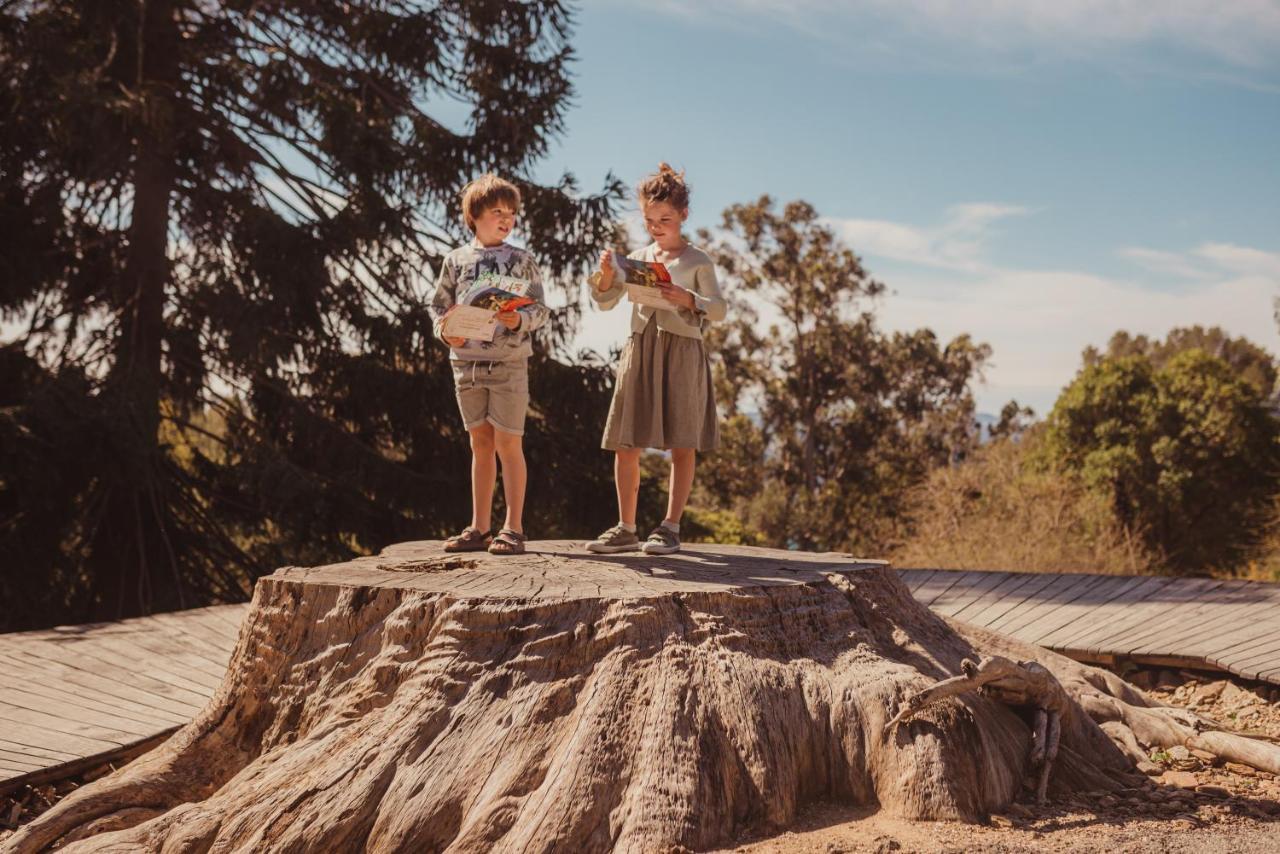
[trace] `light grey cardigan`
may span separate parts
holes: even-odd
[[[724,320],[727,306],[719,288],[712,259],[703,250],[688,244],[680,255],[664,263],[671,275],[673,283],[692,291],[695,304],[694,310],[673,306],[669,309],[633,304],[630,326],[632,333],[642,332],[652,317],[660,330],[684,337],[701,339],[705,323]],[[612,286],[602,293],[596,287],[600,278],[599,270],[591,275],[589,288],[592,299],[604,310],[612,309],[626,294],[621,275],[615,266],[615,275]],[[654,260],[657,249],[656,243],[652,243],[629,254],[628,258],[649,262]]]

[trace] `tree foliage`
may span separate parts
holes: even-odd
[[[463,520],[467,460],[443,349],[431,342],[422,296],[441,251],[465,238],[452,203],[465,180],[491,168],[516,179],[524,190],[530,249],[564,282],[610,234],[619,185],[612,178],[597,195],[581,196],[569,175],[547,187],[529,180],[530,168],[561,128],[569,95],[570,15],[556,0],[475,0],[257,3],[246,0],[26,0],[0,6],[0,303],[6,336],[0,358],[0,548],[7,558],[0,599],[28,606],[7,628],[53,620],[107,618],[243,595],[253,577],[280,562],[329,559],[396,540],[439,533]],[[588,366],[570,375],[547,362],[537,369],[561,378],[542,400],[549,410],[578,390],[599,399],[603,369]],[[594,500],[601,479],[566,465],[560,488]],[[575,320],[571,305],[543,342],[554,347]]]
[[[1051,462],[1074,474],[1107,498],[1117,524],[1138,537],[1172,569],[1184,571],[1232,567],[1245,559],[1256,545],[1268,519],[1280,469],[1280,424],[1269,412],[1259,388],[1237,366],[1194,346],[1158,363],[1146,353],[1095,358],[1061,394],[1048,420],[1045,450]]]
[[[708,347],[719,355],[715,376],[717,399],[726,413],[722,448],[699,475],[710,500],[722,507],[738,507],[770,543],[816,549],[879,549],[905,521],[905,490],[932,467],[963,457],[976,441],[970,385],[990,353],[964,335],[944,345],[927,329],[887,334],[876,325],[874,307],[884,286],[867,274],[855,253],[842,243],[808,203],[795,201],[778,209],[768,196],[725,210],[721,232],[701,235],[727,277],[725,288],[733,301],[729,322],[713,327]]]

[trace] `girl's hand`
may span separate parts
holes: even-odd
[[[442,338],[450,347],[457,348],[461,348],[465,346],[467,339],[463,337],[450,337],[446,336]]]
[[[659,283],[659,287],[662,292],[664,299],[678,307],[694,310],[695,305],[694,297],[691,291],[680,286],[670,283]]]
[[[601,276],[598,283],[597,290],[602,291],[606,290],[611,286],[614,274],[614,270],[612,262],[612,252],[607,249],[601,251],[599,268]]]
[[[510,311],[501,311],[496,314],[496,318],[498,322],[509,330],[514,331],[520,326],[521,317],[515,310]]]

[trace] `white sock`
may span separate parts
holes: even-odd
[[[665,520],[660,523],[661,526],[678,535],[680,531],[680,524],[677,522],[672,522]]]
[[[637,530],[637,526],[634,524],[630,524],[620,521],[619,526],[625,530],[631,533],[635,533]]]

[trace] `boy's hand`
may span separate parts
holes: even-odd
[[[509,330],[514,331],[521,325],[521,317],[515,310],[509,311],[501,311],[496,314],[497,321]]]
[[[601,252],[599,269],[601,274],[597,290],[602,291],[606,290],[611,286],[614,274],[614,270],[612,262],[612,252],[606,249]]]
[[[461,348],[465,346],[467,339],[463,337],[456,337],[444,336],[443,339],[450,347],[457,348]]]

